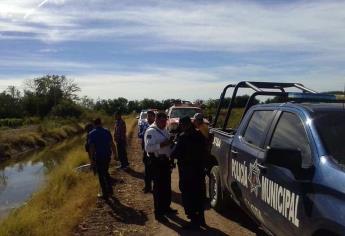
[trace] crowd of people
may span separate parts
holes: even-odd
[[[206,196],[205,181],[205,174],[208,140],[208,125],[204,123],[203,115],[199,113],[194,115],[193,120],[189,117],[184,117],[179,120],[179,132],[174,134],[169,133],[167,129],[167,115],[163,112],[156,112],[149,110],[147,113],[147,119],[139,125],[138,137],[140,138],[143,151],[143,161],[145,168],[145,182],[144,193],[152,193],[153,197],[155,219],[160,222],[167,222],[170,215],[179,214],[177,210],[171,208],[172,195],[171,182],[171,174],[177,163],[179,178],[179,188],[181,192],[181,198],[185,213],[190,220],[183,228],[194,229],[206,226],[204,214],[204,205]],[[112,136],[109,130],[102,127],[102,123],[100,119],[96,119],[93,125],[86,126],[87,136],[86,150],[89,154],[92,169],[97,173],[102,191],[99,196],[107,199],[113,194],[110,176],[108,170],[111,156],[116,154],[121,164],[118,168],[126,170],[129,165],[126,149],[127,144],[126,131],[126,124],[118,112],[115,116],[114,134]]]

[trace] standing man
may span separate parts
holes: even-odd
[[[95,169],[98,175],[100,184],[102,190],[102,194],[99,194],[99,197],[103,197],[105,199],[113,195],[113,189],[112,189],[110,176],[108,170],[112,154],[115,155],[116,148],[111,134],[109,130],[102,127],[102,123],[100,118],[97,118],[94,122],[94,128],[89,134],[88,140],[89,148],[89,157],[91,162],[91,166]]]
[[[120,168],[122,169],[126,169],[129,165],[129,163],[127,157],[127,149],[126,151],[127,145],[126,126],[126,124],[124,120],[123,120],[120,112],[116,112],[115,115],[114,135],[114,137],[116,144],[119,159],[121,164]]]
[[[184,227],[186,228],[195,229],[201,226],[206,226],[204,215],[205,187],[205,162],[207,150],[205,146],[205,138],[193,125],[189,117],[180,118],[180,127],[182,132],[180,135],[175,148],[171,155],[171,157],[178,160],[179,177],[179,186],[182,198],[182,202],[186,215],[191,221]]]
[[[164,112],[159,112],[156,116],[155,123],[150,126],[146,131],[144,140],[145,142],[145,149],[148,154],[152,159],[153,189],[154,209],[155,219],[161,222],[166,222],[168,218],[165,218],[165,215],[170,214],[175,214],[178,212],[170,207],[171,201],[171,165],[169,157],[170,157],[172,141],[171,142],[170,136],[166,128],[167,120],[167,116]]]
[[[144,190],[143,188],[144,193],[148,193],[152,191],[152,175],[151,171],[152,161],[145,150],[144,136],[146,131],[149,127],[149,126],[153,124],[155,120],[155,115],[154,111],[150,110],[147,113],[147,121],[144,122],[140,124],[139,129],[138,137],[140,138],[142,142],[143,156],[143,161],[145,168],[145,185]]]

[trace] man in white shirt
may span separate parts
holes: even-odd
[[[170,207],[171,201],[171,166],[170,157],[172,141],[170,138],[170,135],[166,128],[167,119],[167,115],[163,112],[159,112],[156,116],[155,123],[153,124],[146,130],[144,138],[145,145],[145,149],[148,154],[152,160],[152,169],[153,185],[154,211],[156,220],[161,221],[167,221],[164,215],[171,214],[175,214],[178,212]]]

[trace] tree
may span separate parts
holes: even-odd
[[[13,98],[11,99],[17,99],[18,101],[21,97],[21,92],[14,86],[8,86],[7,90],[4,92],[8,94]]]
[[[68,117],[74,117],[79,118],[82,113],[82,109],[80,106],[73,102],[69,100],[65,100],[60,103],[52,108],[50,114],[50,115],[55,116],[67,118]]]
[[[19,118],[23,117],[23,109],[21,101],[20,91],[14,86],[9,86],[6,90],[1,93],[0,94],[0,105],[1,103],[0,110],[0,118]]]
[[[88,97],[88,96],[84,96],[80,99],[79,103],[81,106],[87,109],[94,109],[95,105],[95,101],[91,98]]]
[[[35,107],[36,115],[44,116],[48,114],[54,106],[58,105],[61,101],[73,101],[77,100],[77,92],[81,90],[76,83],[72,80],[68,79],[64,76],[54,75],[47,75],[42,77],[33,79],[26,82],[26,88],[24,98],[26,106],[25,107],[32,112],[32,107]],[[26,95],[29,98],[25,98]]]

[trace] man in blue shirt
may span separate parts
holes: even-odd
[[[96,169],[99,179],[100,184],[102,191],[102,195],[100,196],[106,199],[114,194],[112,189],[110,176],[108,171],[111,158],[111,155],[114,154],[115,155],[116,148],[111,134],[109,130],[102,127],[102,123],[100,118],[97,118],[94,122],[94,128],[89,134],[89,140],[88,138],[89,146],[89,156],[91,163],[92,167]]]
[[[152,192],[152,174],[151,167],[152,161],[145,150],[144,138],[146,130],[150,127],[149,126],[153,124],[155,120],[155,115],[154,111],[150,110],[147,113],[147,121],[142,122],[139,127],[139,131],[138,136],[141,140],[142,141],[143,157],[143,161],[145,168],[145,186],[143,190],[145,194],[146,193]]]

